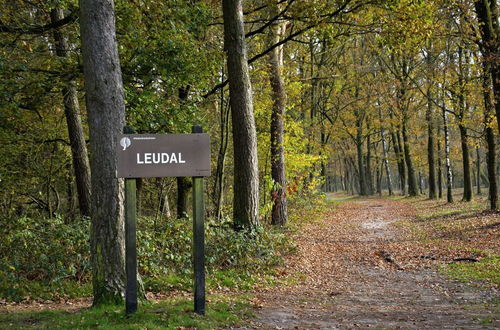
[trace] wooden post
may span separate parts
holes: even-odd
[[[137,310],[137,260],[136,237],[136,179],[125,179],[125,238],[126,278],[126,291],[125,296],[126,310],[126,314],[134,314]]]
[[[204,215],[205,211],[204,206],[204,181],[203,177],[193,177],[193,240],[194,284],[194,312],[200,315],[205,315],[205,263],[204,230]],[[192,133],[203,133],[201,126],[192,126]]]

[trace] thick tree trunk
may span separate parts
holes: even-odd
[[[500,135],[500,30],[498,20],[499,17],[497,0],[475,0],[475,10],[478,18],[481,37],[481,44],[480,44],[483,57],[483,61],[487,66],[483,66],[486,74],[491,76],[491,82],[487,88],[492,90],[493,93],[494,105],[499,133]]]
[[[71,147],[73,166],[76,182],[80,212],[83,216],[90,216],[91,200],[91,188],[90,167],[83,127],[81,120],[76,82],[73,80],[69,80],[62,90],[64,106],[69,138]],[[54,36],[56,51],[56,55],[60,57],[68,57],[69,46],[67,38],[58,28],[54,32]],[[56,8],[51,11],[51,21],[56,22],[64,18],[63,11],[61,8]]]
[[[243,18],[242,0],[223,0],[224,32],[224,44],[227,57],[233,137],[234,157],[234,185],[233,216],[235,229],[251,229],[257,226],[259,215],[259,186],[256,129],[253,110],[252,89],[249,75]]]
[[[408,192],[409,196],[418,196],[418,188],[417,184],[415,171],[411,157],[410,147],[408,138],[407,133],[407,119],[404,117],[402,125],[402,132],[404,148],[404,154],[407,171],[408,177]]]
[[[271,139],[270,143],[271,161],[271,176],[274,182],[271,194],[273,204],[271,216],[271,224],[279,226],[284,226],[287,221],[286,177],[285,166],[284,143],[284,123],[286,95],[284,83],[281,72],[282,63],[283,61],[280,47],[277,47],[269,53],[269,61],[270,83],[272,91],[273,109],[272,107],[270,134]],[[284,25],[277,24],[272,26],[270,40],[272,45],[279,42]]]
[[[472,185],[470,165],[468,140],[467,131],[466,127],[463,124],[459,124],[459,128],[461,140],[462,158],[464,178],[464,184],[463,201],[472,201]]]
[[[492,126],[491,125],[493,109],[493,101],[491,88],[491,76],[488,69],[488,63],[483,60],[483,94],[485,110],[484,113],[484,118],[486,130],[486,135],[485,135],[487,147],[487,153],[486,158],[488,175],[490,208],[494,210],[498,209],[498,197],[496,171],[496,161],[495,138]]]
[[[489,186],[489,191],[490,209],[494,210],[498,209],[498,197],[496,177],[496,162],[495,139],[492,127],[487,127],[486,130],[487,154],[487,163]]]
[[[90,133],[92,185],[92,200],[91,217],[92,221],[91,240],[91,261],[93,277],[94,305],[110,303],[122,303],[125,285],[124,252],[124,190],[123,180],[116,178],[117,162],[116,151],[117,137],[122,131],[125,120],[125,112],[122,79],[115,32],[114,4],[112,0],[103,0],[98,2],[90,0],[80,0],[80,24],[86,96]]]
[[[498,44],[498,20],[497,5],[495,0],[477,0],[475,3],[476,14],[480,23],[481,41],[480,46],[482,58],[482,82],[484,103],[485,109],[484,113],[486,132],[487,156],[487,165],[489,185],[489,190],[490,208],[494,210],[498,209],[498,195],[496,177],[496,163],[495,138],[493,130],[491,126],[491,118],[495,110],[497,117],[497,122],[500,133],[500,92],[498,89],[500,82],[498,56],[499,49]],[[495,106],[495,98],[497,102]]]

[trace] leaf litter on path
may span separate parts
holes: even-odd
[[[434,265],[464,254],[450,249],[445,249],[439,244],[427,243],[418,239],[401,224],[407,221],[418,221],[414,205],[406,202],[386,200],[363,200],[343,203],[320,220],[304,225],[294,238],[298,251],[288,257],[282,273],[301,278],[297,284],[257,292],[256,303],[256,317],[250,328],[267,329],[324,329],[368,327],[387,328],[478,328],[499,326],[499,315],[490,302],[499,298],[498,290],[494,287],[481,290],[447,278],[437,272]]]

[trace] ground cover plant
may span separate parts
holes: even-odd
[[[403,220],[397,223],[407,234],[412,243],[402,243],[401,248],[394,248],[395,257],[407,267],[426,267],[437,266],[445,273],[456,278],[498,288],[500,284],[500,267],[498,260],[500,253],[500,217],[497,211],[487,211],[487,199],[479,197],[470,202],[456,202],[452,204],[437,200],[431,200],[421,197],[407,201],[415,205],[416,213],[414,218]],[[457,194],[457,200],[461,197]]]
[[[207,279],[208,308],[206,317],[200,317],[192,312],[192,276],[191,255],[192,223],[189,218],[176,220],[164,219],[160,221],[146,218],[139,219],[138,239],[139,267],[148,301],[142,302],[139,308],[140,312],[130,318],[125,318],[123,306],[107,306],[95,309],[89,309],[91,302],[91,289],[89,281],[89,271],[80,262],[88,258],[88,237],[85,232],[88,224],[83,221],[65,226],[62,220],[49,220],[35,228],[35,220],[23,219],[31,234],[46,238],[42,241],[30,240],[18,233],[5,232],[6,241],[12,244],[22,244],[25,248],[20,250],[11,245],[5,246],[2,265],[10,270],[1,274],[10,274],[2,279],[0,323],[0,328],[46,328],[101,327],[107,329],[171,328],[188,327],[207,329],[237,324],[253,315],[252,308],[253,291],[290,283],[293,279],[282,277],[278,270],[283,264],[283,256],[293,254],[296,249],[290,235],[299,229],[302,224],[322,217],[327,207],[321,195],[302,200],[291,208],[290,229],[283,231],[264,227],[253,233],[236,232],[230,228],[229,223],[209,221],[206,228]],[[75,255],[63,247],[71,243],[81,247],[82,258],[74,259]],[[81,270],[77,276],[66,268],[60,269],[56,266],[66,264]],[[18,257],[23,256],[19,268],[9,267]],[[28,276],[32,273],[46,274],[45,277],[32,278]],[[81,233],[81,240],[78,235],[69,235],[69,228]],[[66,240],[56,237],[66,232]],[[48,255],[40,261],[40,253]],[[21,265],[30,265],[28,270]],[[48,223],[50,230],[44,229]],[[42,262],[49,259],[50,263]]]

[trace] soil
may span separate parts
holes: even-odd
[[[295,238],[298,253],[287,258],[286,265],[281,271],[288,276],[301,279],[299,283],[258,292],[254,301],[256,317],[248,328],[255,329],[325,329],[370,328],[458,329],[500,328],[498,305],[499,291],[494,287],[478,287],[452,280],[437,271],[434,258],[419,255],[418,242],[412,240],[396,222],[415,218],[415,208],[409,203],[385,200],[365,200],[343,203],[324,219],[307,224]]]

